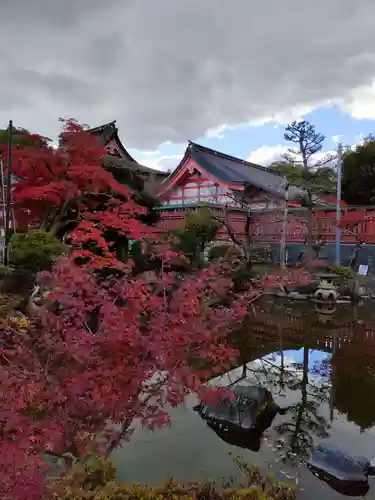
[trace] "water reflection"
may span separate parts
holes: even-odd
[[[278,407],[275,403],[270,391],[261,386],[241,385],[236,384],[233,388],[235,397],[234,401],[223,398],[220,405],[206,405],[201,402],[194,409],[207,424],[221,439],[229,444],[249,449],[256,452],[260,450],[262,436],[265,430],[270,427],[275,417],[279,411]]]
[[[298,498],[318,500],[341,498],[343,494],[362,495],[364,490],[353,489],[322,474],[316,479],[306,465],[314,446],[329,441],[351,455],[362,455],[368,459],[375,455],[375,315],[372,304],[365,304],[357,309],[339,306],[328,314],[311,305],[270,301],[262,304],[230,341],[240,350],[239,367],[215,379],[211,383],[228,386],[261,387],[268,391],[280,411],[266,413],[252,426],[244,429],[239,418],[235,421],[225,423],[222,418],[202,418],[192,411],[195,402],[188,400],[185,408],[180,408],[173,412],[174,420],[170,431],[157,431],[152,435],[142,430],[137,431],[133,441],[115,454],[120,478],[127,481],[158,481],[169,472],[181,480],[191,480],[207,477],[221,479],[224,475],[233,474],[227,453],[232,452],[273,471],[280,479],[297,481],[300,488]],[[375,486],[371,488],[366,498],[375,498]],[[157,451],[156,461],[149,458]],[[142,453],[142,442],[148,451]]]
[[[310,354],[314,354],[305,345],[302,349],[302,362],[295,361],[283,369],[283,381],[284,391],[288,390],[295,393],[289,397],[297,400],[289,406],[283,421],[275,427],[280,436],[278,443],[279,449],[283,451],[282,461],[290,460],[299,463],[308,457],[314,442],[314,437],[325,438],[329,436],[329,421],[320,413],[321,403],[329,403],[330,388],[329,379],[318,374],[327,367],[324,361],[315,361],[309,369]]]

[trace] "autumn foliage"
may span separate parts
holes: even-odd
[[[130,438],[132,422],[137,419],[150,428],[169,424],[168,407],[180,404],[189,391],[196,392],[201,399],[217,398],[218,394],[204,384],[211,366],[221,370],[235,359],[236,352],[225,345],[225,333],[245,317],[247,304],[282,277],[252,284],[245,292],[238,293],[232,280],[231,262],[221,262],[181,279],[174,271],[175,252],[138,218],[146,210],[135,203],[130,188],[117,182],[101,165],[105,152],[90,135],[73,122],[65,124],[63,147],[57,149],[45,144],[38,148],[19,148],[14,153],[14,169],[18,179],[14,189],[17,216],[55,234],[73,215],[77,223],[68,238],[71,248],[69,256],[60,258],[51,272],[40,276],[40,282],[49,293],[26,328],[8,318],[2,322],[0,346],[1,422],[0,458],[1,498],[40,499],[43,492],[45,471],[43,455],[69,453],[79,457],[95,440],[106,457],[122,439]],[[119,259],[115,241],[107,236],[114,233],[122,235],[123,239],[141,241],[145,259],[155,265],[146,272],[137,271],[131,259]]]

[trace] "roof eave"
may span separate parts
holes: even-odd
[[[164,179],[163,183],[168,184],[169,184],[178,173],[185,164],[190,155],[189,154],[187,149],[186,149],[183,157],[180,162],[170,174]]]
[[[152,169],[134,161],[130,161],[129,159],[120,158],[116,156],[112,155],[107,155],[106,157],[107,161],[110,161],[115,167],[120,168],[128,168],[135,172],[143,175],[147,174],[151,176],[154,175],[167,175],[161,171]]]
[[[199,150],[199,149],[205,151],[210,154],[224,158],[228,159],[235,162],[263,171],[272,172],[276,177],[283,178],[283,176],[277,173],[272,171],[267,167],[250,162],[215,150],[209,148],[193,142],[194,141],[189,141],[189,145],[191,145],[195,148]]]
[[[112,127],[116,127],[116,120],[114,120],[112,121],[107,123],[96,127],[90,128],[87,131],[91,133],[98,133],[104,131],[105,128]]]
[[[124,159],[127,159],[135,163],[138,163],[137,160],[132,157],[122,143],[119,137],[118,133],[118,129],[116,125],[116,120],[107,123],[93,128],[88,129],[87,131],[92,134],[99,134],[103,133],[107,130],[111,132],[110,137],[108,141],[105,145],[107,145],[111,140],[115,141]]]
[[[138,163],[136,159],[133,158],[124,146],[121,141],[118,134],[117,129],[116,132],[114,132],[113,138],[118,146],[122,154],[127,158],[132,161],[136,163]]]

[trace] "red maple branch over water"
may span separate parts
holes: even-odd
[[[56,149],[44,143],[39,147],[16,149],[13,154],[14,172],[18,179],[14,189],[17,216],[56,234],[64,226],[66,218],[74,214],[78,223],[68,237],[72,248],[69,256],[61,257],[50,274],[41,276],[41,282],[47,282],[50,290],[48,299],[29,328],[23,330],[9,320],[2,322],[0,343],[1,421],[0,461],[2,498],[36,499],[41,497],[44,485],[42,454],[48,452],[82,454],[100,434],[103,454],[107,454],[123,440],[130,437],[131,425],[136,418],[150,429],[169,424],[168,407],[180,404],[189,392],[196,392],[202,400],[218,397],[218,392],[207,387],[205,381],[211,372],[201,366],[223,370],[233,362],[237,353],[226,346],[225,337],[232,327],[239,324],[246,314],[248,304],[269,288],[284,282],[308,280],[302,272],[269,277],[251,284],[246,291],[237,292],[232,279],[231,262],[219,262],[192,275],[177,279],[172,267],[177,254],[147,226],[138,219],[146,210],[136,203],[129,188],[119,183],[101,166],[105,151],[73,121],[65,125],[63,147]],[[119,260],[115,249],[105,236],[113,231],[127,238],[147,243],[147,257],[162,263],[149,273],[135,272],[133,262]]]

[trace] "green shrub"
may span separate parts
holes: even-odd
[[[357,276],[356,275],[354,271],[348,267],[340,265],[341,266],[339,266],[332,264],[329,267],[332,272],[336,274],[340,277],[344,279],[349,279],[347,280],[353,279]]]
[[[226,484],[220,485],[210,482],[181,485],[171,479],[159,487],[149,487],[138,484],[119,484],[115,478],[115,469],[109,461],[91,455],[83,462],[76,462],[68,475],[52,483],[49,491],[48,500],[58,499],[63,500],[159,500],[167,499],[172,500],[180,499],[231,500],[239,499],[262,500],[291,500],[295,498],[295,493],[293,487],[277,482],[270,477],[262,475],[258,468],[246,465],[241,459],[236,459],[237,464],[243,472],[246,479],[243,484],[234,486],[234,482],[230,481]]]
[[[56,258],[66,250],[66,247],[57,237],[50,233],[38,229],[34,229],[24,233],[14,233],[10,240],[10,259],[13,266],[35,270],[48,269]]]
[[[0,317],[4,317],[8,315],[13,310],[18,307],[22,300],[20,296],[12,294],[4,293],[0,293]]]
[[[184,228],[170,231],[170,234],[176,237],[175,248],[185,254],[186,257],[193,263],[200,263],[205,249],[209,243],[215,239],[217,233],[220,229],[221,225],[213,216],[210,210],[206,208],[201,208],[197,211],[186,212]]]
[[[233,245],[228,244],[224,245],[216,245],[211,247],[208,253],[208,259],[209,261],[213,261],[228,256],[229,254],[234,256],[236,255],[240,255],[240,251]]]
[[[2,264],[0,264],[0,279],[8,276],[11,275],[12,271],[13,271],[12,268],[9,267]]]

